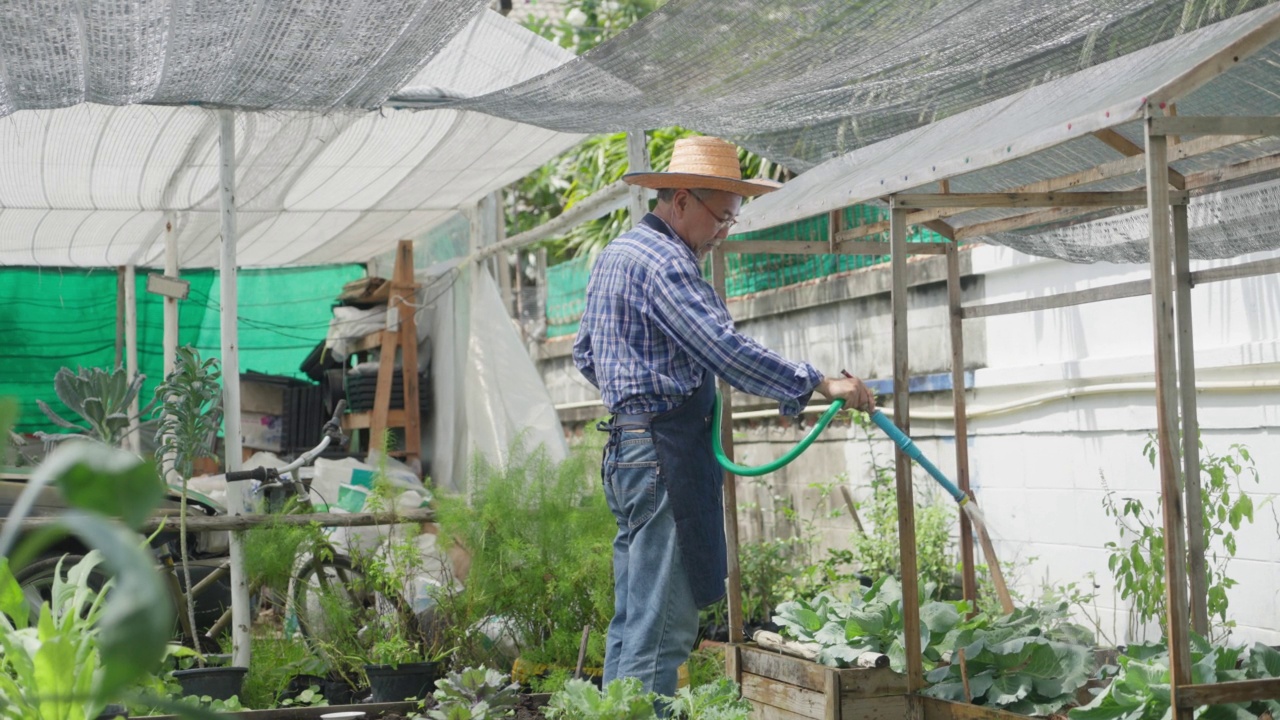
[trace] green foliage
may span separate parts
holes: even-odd
[[[297,636],[290,638],[277,635],[273,633],[255,633],[252,643],[252,661],[244,681],[241,695],[242,701],[247,707],[266,708],[275,705],[292,677],[299,674],[323,675],[327,670],[322,661],[313,656],[309,647]]]
[[[319,685],[311,685],[296,696],[292,698],[287,698],[280,703],[280,707],[316,707],[329,706],[329,701],[322,695]]]
[[[245,572],[252,588],[264,588],[277,593],[282,593],[286,590],[300,555],[316,555],[327,559],[332,557],[332,550],[322,527],[317,522],[306,525],[292,525],[281,523],[273,513],[265,524],[254,527],[244,532],[243,539]],[[292,497],[286,504],[283,515],[303,511]]]
[[[781,603],[773,620],[781,626],[783,633],[801,642],[818,644],[820,648],[818,662],[831,666],[846,667],[854,663],[861,654],[869,652],[884,653],[890,657],[892,667],[899,672],[905,672],[901,585],[891,576],[885,576],[860,594],[855,592],[847,603],[828,593],[821,593],[810,602],[800,600]],[[921,607],[921,640],[926,666],[931,667],[941,659],[941,652],[949,647],[944,643],[949,633],[959,625],[961,612],[967,609],[963,604],[924,602]],[[928,589],[922,589],[922,595],[929,595]]]
[[[698,686],[692,686],[679,689],[669,704],[670,712],[673,717],[689,720],[746,720],[751,716],[752,706],[749,701],[741,697],[739,688],[735,682],[722,676],[718,681]]]
[[[1099,692],[1089,704],[1068,712],[1069,720],[1155,720],[1170,715],[1170,675],[1167,646],[1134,644],[1128,647],[1124,655],[1118,658],[1118,673],[1109,686]],[[1191,644],[1192,682],[1197,684],[1280,677],[1280,652],[1259,643],[1254,645],[1240,668],[1242,649],[1210,644],[1202,638],[1193,635]],[[1251,720],[1269,711],[1273,717],[1280,713],[1280,701],[1266,700],[1249,703],[1230,703],[1196,709],[1195,717],[1205,720]]]
[[[1095,666],[1091,633],[1067,621],[1070,606],[1063,602],[1056,605],[1037,608],[1021,608],[1006,616],[980,615],[959,625],[947,644],[964,652],[971,698],[966,698],[958,658],[953,655],[950,665],[936,668],[926,678],[932,685],[923,692],[933,697],[1000,708],[1027,715],[1046,716],[1058,712],[1072,701],[1094,672]]]
[[[472,475],[470,501],[464,498],[442,498],[438,512],[442,542],[456,544],[471,555],[470,569],[463,590],[443,592],[438,599],[440,610],[448,620],[451,643],[459,647],[459,660],[471,664],[497,664],[485,640],[470,628],[490,617],[502,617],[527,661],[552,665],[575,665],[583,625],[592,626],[593,643],[588,647],[588,663],[598,665],[603,662],[603,639],[613,612],[613,581],[611,544],[617,527],[593,471],[599,456],[582,447],[557,466],[542,449],[529,453],[518,443],[512,448],[505,471],[478,458]]]
[[[56,425],[115,447],[119,446],[129,429],[129,408],[138,394],[145,376],[139,374],[129,383],[127,371],[122,367],[109,371],[99,368],[81,368],[75,373],[65,366],[57,372],[54,379],[54,389],[59,400],[86,424],[87,428],[64,419],[42,400],[37,400],[38,407]],[[150,405],[139,412],[144,416],[150,409]]]
[[[882,464],[871,439],[880,433],[865,413],[849,413],[853,421],[861,430],[866,440],[871,469],[869,500],[858,504],[858,511],[868,532],[855,534],[853,538],[855,567],[874,578],[881,575],[897,575],[900,571],[900,550],[898,538],[898,515],[895,474],[892,464]],[[916,504],[915,516],[918,577],[921,585],[929,585],[942,594],[953,582],[952,529],[956,515],[956,506],[953,502],[930,500],[938,495],[930,479],[924,484],[916,482],[914,496],[925,500]]]
[[[553,695],[544,711],[548,720],[650,720],[655,717],[654,703],[658,696],[651,692],[644,692],[641,682],[635,678],[616,679],[599,691],[591,682],[580,680],[570,680],[563,690]]]
[[[544,674],[533,677],[529,682],[533,693],[557,693],[572,679],[574,674],[573,670],[566,666],[552,667]]]
[[[718,682],[725,675],[724,654],[721,648],[710,647],[705,649],[699,649],[692,652],[687,662],[690,687],[695,688]]]
[[[428,716],[434,720],[488,720],[512,716],[519,699],[519,683],[508,683],[509,677],[495,670],[482,667],[470,667],[458,672],[453,672],[436,681],[437,690],[432,694],[437,702],[436,707],[428,712]]]
[[[558,18],[530,16],[524,26],[559,45],[580,55],[622,31],[664,3],[663,0],[570,0],[563,5],[564,12]]]
[[[1206,558],[1207,611],[1211,622],[1210,636],[1225,635],[1236,623],[1227,619],[1228,591],[1238,583],[1227,574],[1227,566],[1237,552],[1236,533],[1246,521],[1252,523],[1254,519],[1254,501],[1244,489],[1245,480],[1257,485],[1260,479],[1248,448],[1240,444],[1232,444],[1226,453],[1218,455],[1208,451],[1201,442],[1201,491]],[[1109,489],[1103,498],[1103,508],[1116,524],[1120,540],[1106,543],[1108,566],[1115,579],[1120,598],[1131,602],[1129,636],[1136,637],[1143,625],[1162,619],[1165,605],[1164,540],[1159,498],[1154,509],[1135,498],[1118,497]],[[1143,451],[1154,468],[1156,460],[1156,446],[1153,438],[1148,441]]]

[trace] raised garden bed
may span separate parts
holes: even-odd
[[[741,685],[743,696],[753,703],[755,720],[901,720],[907,716],[906,678],[888,668],[835,668],[760,648],[752,644],[726,646],[726,672]]]

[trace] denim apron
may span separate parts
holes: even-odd
[[[701,609],[724,597],[727,566],[722,498],[723,472],[714,455],[711,432],[715,390],[714,376],[708,371],[698,390],[680,406],[655,416],[650,423],[657,456],[660,476],[665,484],[675,517],[678,542],[695,601]]]

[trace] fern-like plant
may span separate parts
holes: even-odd
[[[54,389],[58,398],[66,407],[75,412],[88,427],[81,426],[63,418],[42,400],[37,400],[37,404],[44,414],[56,425],[77,432],[61,436],[45,436],[55,439],[78,436],[89,437],[118,448],[129,429],[130,419],[128,413],[131,404],[139,392],[145,376],[139,373],[131,383],[123,366],[111,372],[100,368],[80,368],[76,373],[65,367],[57,372],[54,379]],[[154,402],[139,412],[140,417],[150,412]]]
[[[156,399],[161,402],[159,429],[157,433],[158,453],[181,479],[180,518],[180,554],[185,587],[192,588],[188,559],[188,542],[186,526],[188,484],[198,458],[212,456],[213,442],[221,421],[220,397],[221,393],[219,364],[216,359],[201,360],[198,351],[188,345],[177,350],[173,370],[156,390]],[[187,603],[189,620],[198,661],[203,665],[196,628],[194,603]]]

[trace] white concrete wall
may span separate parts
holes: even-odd
[[[1127,610],[1115,601],[1104,546],[1117,532],[1102,510],[1103,478],[1114,492],[1153,504],[1159,478],[1141,451],[1155,420],[1150,302],[1143,297],[965,322],[966,366],[976,371],[969,395],[971,477],[1002,559],[1023,565],[1013,579],[1023,595],[1037,596],[1043,584],[1056,586],[1094,574],[1100,588],[1094,612],[1112,641],[1125,643]],[[1256,521],[1238,532],[1239,553],[1227,572],[1240,583],[1229,594],[1238,641],[1280,643],[1280,486],[1280,278],[1272,276],[1209,284],[1193,289],[1200,418],[1206,449],[1219,454],[1235,441],[1245,444],[1254,456],[1262,483],[1247,488],[1258,506]],[[729,303],[741,330],[791,358],[814,360],[823,371],[848,370],[872,378],[889,376],[887,268],[872,268],[798,287],[772,291]],[[869,447],[860,432],[846,427],[832,429],[793,465],[771,476],[767,486],[740,479],[740,501],[772,509],[778,498],[789,499],[815,519],[826,547],[848,546],[852,526],[847,517],[829,517],[840,501],[818,508],[813,484],[845,477],[859,498],[866,495]],[[1019,299],[1146,278],[1145,267],[1072,264],[1025,256],[1001,247],[978,247],[962,254],[966,304]],[[913,375],[946,372],[949,360],[940,264],[931,259],[915,264],[910,320]],[[580,407],[598,397],[564,357],[568,343],[547,343],[540,351],[540,366],[567,425],[581,431],[583,419],[602,413],[601,407]],[[922,449],[952,478],[956,469],[950,393],[912,394],[913,433]],[[803,430],[769,417],[736,422],[737,460],[751,465],[778,456]],[[741,513],[745,538],[788,531],[765,512]],[[750,410],[768,406],[735,394],[735,405]],[[873,442],[883,464],[892,458],[887,441]],[[918,478],[920,492],[934,492],[930,484]],[[1193,262],[1193,270],[1225,263]],[[1236,258],[1231,265],[1267,256]]]

